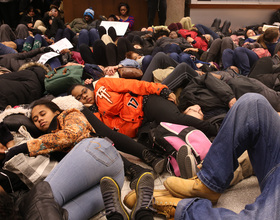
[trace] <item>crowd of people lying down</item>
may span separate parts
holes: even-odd
[[[94,18],[94,11],[90,8],[86,9],[83,15],[69,23],[64,22],[58,5],[52,4],[42,17],[35,15],[35,7],[30,7],[15,30],[5,23],[0,26],[0,161],[0,219],[46,219],[89,219],[104,209],[107,219],[153,219],[154,213],[163,214],[166,218],[185,219],[252,219],[279,219],[278,205],[280,149],[278,131],[280,127],[280,51],[279,26],[273,23],[248,26],[232,31],[230,21],[215,19],[210,27],[200,24],[193,24],[190,16],[165,26],[144,27],[140,30],[133,30],[134,18],[129,13],[129,4],[121,3],[119,7],[120,16]],[[165,152],[152,148],[149,133],[162,122],[193,127],[203,132],[212,144],[203,162],[195,160],[191,147],[183,144],[179,151]],[[256,175],[261,189],[261,194],[253,204],[246,206],[239,214],[226,209],[212,207],[225,189],[252,175]],[[101,20],[130,22],[125,36],[118,36],[114,27],[107,28],[100,26]],[[166,179],[163,190],[154,190],[154,179],[166,171],[172,175]],[[187,177],[175,176],[170,166],[170,156],[176,159],[180,169],[186,169]],[[64,38],[74,46],[56,52],[52,46]],[[48,80],[60,72],[63,80],[52,90],[47,87]],[[131,191],[121,202],[121,191],[125,178],[130,182]],[[141,78],[122,77],[120,69],[141,72]],[[143,167],[128,160],[126,154],[134,155],[148,166]],[[57,54],[42,62],[42,56],[51,52]],[[77,80],[69,81],[71,71],[78,75]]]

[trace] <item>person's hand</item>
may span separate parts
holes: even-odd
[[[68,49],[64,49],[60,51],[60,54],[64,54],[72,52]]]
[[[114,16],[119,20],[120,20],[120,17],[117,15]]]
[[[232,98],[234,99],[231,99],[228,105],[230,109],[233,105],[234,105],[237,100],[235,99],[237,98]]]
[[[45,39],[49,45],[52,45],[54,42],[54,40],[49,38],[46,36],[45,35]]]
[[[84,82],[85,85],[89,85],[90,84],[93,82],[93,79],[86,79]]]
[[[170,93],[168,99],[168,100],[174,102],[177,106],[177,98],[175,94],[174,93]]]
[[[198,52],[198,48],[187,48],[182,52],[195,51],[193,52]]]
[[[120,66],[121,65],[118,65],[114,66],[109,66],[104,69],[104,74],[107,75],[111,76],[115,74],[117,70]]]
[[[71,31],[71,28],[69,24],[65,26],[67,27],[66,28],[70,29]]]
[[[199,75],[201,76],[205,74],[205,72],[197,70],[195,70],[198,74]]]
[[[84,65],[77,63],[72,62],[69,62],[63,66],[70,66],[79,65],[84,67]]]
[[[187,37],[187,42],[192,43],[194,40],[192,37]]]

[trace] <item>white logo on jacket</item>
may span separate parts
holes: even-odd
[[[110,95],[106,90],[107,89],[103,86],[102,86],[97,90],[96,95],[96,101],[98,96],[100,98],[102,99],[103,98],[107,100],[108,102],[112,104],[113,103],[110,99],[111,96]]]

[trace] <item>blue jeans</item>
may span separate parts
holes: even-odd
[[[238,214],[223,208],[212,208],[211,202],[205,199],[194,198],[190,199],[185,199],[180,202],[176,210],[175,219],[230,219],[234,220],[239,219],[279,219],[279,215],[280,171],[280,138],[279,134],[280,124],[280,117],[263,96],[258,94],[248,93],[240,98],[229,111],[203,163],[203,167],[198,174],[199,179],[209,188],[217,192],[222,192],[228,187],[233,176],[233,172],[237,168],[238,164],[237,158],[247,149],[251,162],[261,188],[261,194],[253,204],[248,205]]]
[[[17,53],[17,51],[16,51],[10,47],[7,46],[1,43],[0,44],[0,55],[10,54],[13,53]]]
[[[79,33],[78,44],[78,48],[81,44],[85,44],[92,47],[95,40],[96,40],[100,39],[99,34],[97,29],[93,28],[92,27],[89,31],[85,29],[82,29]]]
[[[104,209],[103,201],[99,185],[100,179],[104,176],[109,176],[115,179],[121,188],[124,181],[124,171],[122,159],[117,151],[109,142],[104,139],[98,138],[90,138],[80,141],[51,172],[45,180],[50,183],[56,202],[68,211],[69,219],[77,220],[88,219],[103,209]]]
[[[169,56],[177,62],[180,63],[184,62],[191,66],[194,70],[197,70],[198,69],[195,64],[191,58],[191,55],[183,52],[179,53],[179,54],[175,52],[171,52]]]
[[[236,66],[239,68],[240,72],[240,74],[247,76],[249,74],[250,70],[253,65],[259,58],[257,54],[251,50],[250,50],[247,48],[242,47],[238,47],[233,50],[229,49],[225,49],[223,52],[222,59],[224,69],[225,69],[231,66]]]
[[[218,38],[220,38],[219,35],[209,28],[201,24],[196,24],[195,26],[198,30],[198,31],[204,35],[205,34],[210,34],[213,38],[214,40]]]

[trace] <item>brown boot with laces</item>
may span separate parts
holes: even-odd
[[[203,184],[200,179],[196,176],[194,177],[189,179],[185,179],[178,177],[168,177],[164,183],[165,188],[170,192],[173,196],[181,198],[190,198],[197,197],[209,199],[213,204],[217,203],[218,200],[222,193],[218,193],[213,191]]]
[[[180,198],[173,197],[168,190],[164,189],[155,189],[153,193],[153,204],[152,202],[153,207],[157,212],[157,214],[161,214],[166,216],[167,219],[172,219],[174,218],[177,205],[182,199]],[[136,194],[135,190],[133,190],[126,195],[123,201],[123,202],[130,210],[133,207],[136,201]]]

